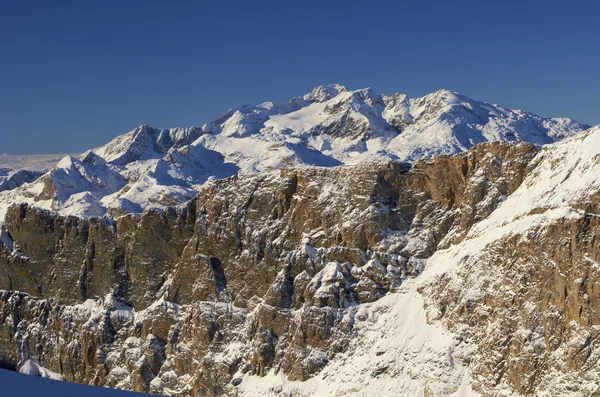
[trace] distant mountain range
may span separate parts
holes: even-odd
[[[84,217],[138,213],[148,208],[159,208],[180,204],[193,198],[201,185],[211,180],[298,165],[322,166],[327,167],[356,163],[373,158],[388,158],[400,161],[412,161],[444,154],[455,154],[485,141],[520,141],[546,145],[590,127],[567,118],[544,118],[525,111],[507,109],[497,105],[476,101],[455,92],[440,90],[420,98],[410,98],[403,94],[381,95],[369,89],[349,90],[341,85],[318,86],[305,96],[291,98],[288,102],[280,104],[268,102],[256,106],[248,105],[232,110],[201,127],[161,129],[143,125],[77,157],[66,156],[50,171],[42,175],[21,176],[16,182],[0,182],[12,190],[0,193],[0,218],[12,203],[25,202],[65,214]]]

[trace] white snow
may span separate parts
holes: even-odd
[[[285,114],[271,115],[264,124],[266,132],[270,130],[281,133],[286,133],[286,131],[302,134],[309,131],[326,120],[328,116],[327,114],[323,112],[328,102],[323,103],[313,103],[308,106],[293,112]]]
[[[30,397],[37,396],[60,397],[136,397],[150,396],[147,394],[137,393],[101,387],[97,387],[61,381],[49,378],[27,376],[16,372],[0,369],[0,395],[10,397]],[[32,362],[28,369],[36,373],[35,366],[38,365]],[[38,366],[42,372],[47,371]]]
[[[61,375],[57,373],[51,371],[39,365],[30,359],[28,359],[19,369],[19,373],[57,380],[61,380],[63,379]]]

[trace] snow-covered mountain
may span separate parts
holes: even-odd
[[[303,98],[292,98],[287,104],[277,105],[268,102],[257,106],[246,106],[228,113],[217,120],[204,126],[205,144],[231,156],[253,157],[253,153],[238,145],[231,147],[229,138],[234,137],[260,147],[273,142],[289,142],[317,150],[324,155],[345,163],[355,163],[370,157],[387,156],[404,161],[409,161],[441,154],[450,154],[466,150],[476,144],[487,141],[524,141],[539,144],[550,143],[588,127],[569,119],[544,119],[529,112],[509,110],[499,106],[473,100],[465,96],[446,90],[441,90],[420,98],[409,98],[405,95],[397,94],[390,96],[377,94],[369,89],[350,91],[339,85],[317,87]],[[261,158],[256,158],[253,167],[260,169],[263,162]]]
[[[403,94],[381,95],[367,89],[350,91],[341,85],[318,86],[303,97],[295,97],[282,104],[267,102],[256,106],[244,105],[199,128],[160,129],[142,126],[116,138],[104,146],[88,151],[77,158],[67,157],[60,161],[55,168],[34,182],[0,194],[0,218],[12,203],[22,202],[76,216],[91,216],[116,215],[179,204],[194,197],[199,187],[208,181],[240,174],[260,172],[294,165],[337,166],[343,164],[353,164],[373,158],[387,158],[403,161],[412,161],[437,155],[458,153],[485,141],[520,141],[545,144],[570,136],[589,127],[567,118],[543,118],[531,113],[473,100],[457,93],[441,90],[420,98],[410,98]]]

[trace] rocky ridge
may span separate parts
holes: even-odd
[[[30,170],[22,170],[14,171],[10,169],[6,168],[0,168],[0,192],[15,189],[23,185],[23,184],[32,182],[39,178],[45,172]]]

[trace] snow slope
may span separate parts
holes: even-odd
[[[545,146],[533,160],[530,167],[536,167],[527,177],[516,191],[512,194],[489,216],[471,228],[464,241],[445,250],[437,251],[427,264],[430,271],[444,272],[449,270],[464,258],[477,255],[487,246],[494,243],[507,236],[524,234],[528,229],[544,227],[560,219],[579,218],[587,214],[580,208],[582,203],[587,201],[591,194],[600,191],[600,176],[598,159],[600,159],[600,126],[596,126],[580,134],[555,144]]]
[[[22,170],[14,171],[4,168],[0,168],[0,191],[11,190],[16,188],[26,183],[32,182],[44,174],[40,171],[28,170]]]
[[[0,396],[7,397],[34,397],[38,396],[51,397],[79,397],[83,396],[90,397],[126,397],[149,396],[148,394],[138,393],[71,383],[37,377],[33,377],[6,370],[0,369]]]
[[[584,130],[586,126],[569,119],[545,119],[533,114],[473,100],[457,93],[441,90],[420,98],[410,98],[403,94],[381,95],[369,89],[350,91],[341,85],[318,86],[310,93],[281,104],[267,102],[257,106],[244,105],[201,127],[165,129],[152,128],[144,125],[114,139],[104,146],[88,151],[76,159],[69,156],[59,162],[56,167],[37,180],[6,192],[0,192],[0,219],[12,203],[27,202],[43,208],[83,217],[137,213],[149,208],[159,208],[184,202],[195,196],[197,187],[214,179],[225,178],[241,173],[253,173],[295,165],[335,166],[383,157],[406,161],[463,151],[481,142],[503,140],[547,144]]]

